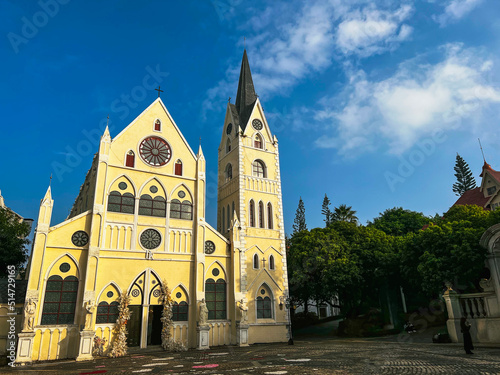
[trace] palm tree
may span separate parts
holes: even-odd
[[[334,207],[334,212],[332,213],[332,217],[333,221],[343,221],[347,222],[356,223],[358,222],[358,219],[356,215],[356,211],[352,210],[352,206],[348,206],[344,204],[342,204],[335,208]]]

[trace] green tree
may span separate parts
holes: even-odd
[[[371,222],[368,223],[368,225],[383,231],[387,234],[395,236],[402,236],[408,233],[415,233],[422,229],[427,224],[431,224],[431,219],[422,213],[404,209],[401,207],[395,207],[386,210]]]
[[[340,205],[334,209],[332,216],[332,221],[343,221],[353,223],[357,223],[358,219],[356,215],[356,211],[352,210],[352,206],[348,206],[344,204]]]
[[[324,220],[325,222],[325,226],[329,226],[332,221],[332,213],[329,206],[330,206],[331,203],[329,199],[326,194],[325,195],[322,205],[322,209],[321,213],[325,216]]]
[[[468,165],[462,157],[457,153],[455,166],[454,169],[456,173],[454,174],[457,179],[457,182],[453,184],[453,191],[457,196],[461,196],[467,191],[476,188],[476,182],[470,169]]]
[[[25,247],[30,241],[26,238],[30,232],[30,225],[20,220],[19,216],[18,216],[8,208],[0,208],[0,277],[7,275],[7,265],[14,265],[18,270],[27,259],[27,251]]]
[[[305,208],[304,203],[301,197],[300,197],[297,210],[296,211],[293,227],[293,233],[296,233],[307,229],[305,214]]]

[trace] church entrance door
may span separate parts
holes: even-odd
[[[131,313],[130,319],[127,324],[128,335],[127,342],[128,347],[140,346],[141,333],[142,313],[142,305],[129,305],[129,309]]]
[[[163,307],[162,305],[152,305],[149,307],[150,311],[148,322],[148,337],[147,339],[148,345],[161,345],[161,338],[162,324],[161,319]]]

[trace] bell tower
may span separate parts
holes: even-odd
[[[286,339],[286,328],[288,317],[280,304],[288,296],[285,239],[283,216],[278,140],[272,133],[255,90],[246,49],[243,54],[235,104],[228,102],[218,154],[218,205],[217,226],[219,231],[233,243],[234,251],[240,255],[234,257],[235,283],[235,301],[243,300],[248,304],[249,340],[253,341],[252,337],[265,337],[265,326],[259,327],[251,324],[275,323],[275,332],[266,340],[277,341]],[[240,222],[238,228],[231,229],[236,221]]]

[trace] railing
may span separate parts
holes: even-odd
[[[51,360],[69,358],[74,358],[78,356],[79,340],[78,327],[75,325],[67,325],[69,326],[51,327],[42,327],[34,329],[35,335],[32,353],[32,360],[34,361]]]
[[[479,318],[484,318],[488,316],[488,312],[487,310],[485,298],[483,296],[465,295],[460,295],[460,304],[463,317],[474,319]]]
[[[115,336],[113,332],[114,329],[116,325],[116,323],[108,324],[110,323],[106,324],[96,324],[95,329],[95,335],[101,338],[102,340],[102,338],[106,339],[106,343],[103,346],[103,354],[106,354],[105,355],[109,353],[110,345]]]
[[[172,337],[174,341],[179,341],[183,343],[185,347],[188,347],[188,323],[186,322],[187,323],[174,322],[173,330],[173,334]]]
[[[231,345],[231,321],[225,321],[217,322],[213,321],[209,323],[210,327],[209,336],[209,346],[214,346]]]

